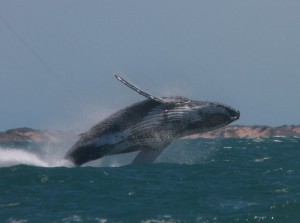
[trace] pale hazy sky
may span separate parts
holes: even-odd
[[[144,99],[118,82],[112,75],[117,72],[142,88],[159,96],[183,95],[195,100],[205,100],[221,102],[241,110],[241,119],[235,124],[265,124],[269,125],[300,124],[300,1],[257,0],[245,1],[217,1],[139,0],[135,1],[65,0],[0,0],[0,25],[0,130],[17,127],[50,128],[70,129],[94,123],[120,108]]]

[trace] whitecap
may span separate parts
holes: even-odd
[[[258,142],[258,143],[266,141],[262,138],[255,138],[254,137],[253,142]]]
[[[26,223],[29,221],[25,219],[20,219],[18,220],[11,218],[8,220],[8,223]]]
[[[74,216],[67,217],[62,219],[62,221],[66,223],[75,222],[82,222],[82,218],[81,217],[77,215],[72,215]]]
[[[254,162],[259,162],[260,163],[265,161],[266,160],[272,159],[269,157],[263,157],[265,158],[255,159]]]

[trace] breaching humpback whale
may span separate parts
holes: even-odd
[[[85,133],[81,134],[80,138],[66,154],[65,158],[78,166],[90,161],[106,156],[131,152],[140,151],[133,161],[133,163],[142,163],[153,162],[166,147],[174,140],[188,135],[210,131],[224,126],[238,119],[240,115],[238,111],[224,104],[211,102],[190,100],[184,97],[156,97],[138,88],[119,76],[115,75],[118,80],[133,90],[147,98],[146,100],[136,103],[118,111],[102,121]]]

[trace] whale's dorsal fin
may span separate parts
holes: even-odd
[[[152,100],[162,103],[166,103],[168,102],[163,99],[159,97],[153,96],[153,95],[146,92],[136,87],[127,81],[123,78],[117,75],[114,76],[121,82],[127,86],[141,95],[151,100]]]

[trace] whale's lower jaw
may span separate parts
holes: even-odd
[[[227,125],[234,120],[230,121],[220,124],[220,125],[207,128],[204,127],[185,131],[178,134],[172,133],[170,129],[169,131],[163,130],[157,130],[155,134],[150,134],[147,138],[143,132],[142,128],[133,135],[129,134],[125,135],[124,132],[120,132],[118,131],[93,138],[92,140],[94,143],[87,144],[82,140],[75,144],[66,155],[65,159],[71,162],[76,166],[80,166],[87,162],[99,159],[105,156],[134,152],[141,151],[133,161],[133,163],[150,163],[154,161],[168,145],[177,139],[195,134],[205,133],[222,127]]]
[[[76,166],[80,166],[87,162],[99,159],[106,156],[121,154],[126,153],[135,152],[141,150],[152,150],[146,145],[142,146],[141,144],[135,144],[131,143],[126,140],[122,143],[116,144],[110,144],[99,146],[95,145],[83,146],[73,146],[67,154],[66,153],[65,159],[67,160]]]

